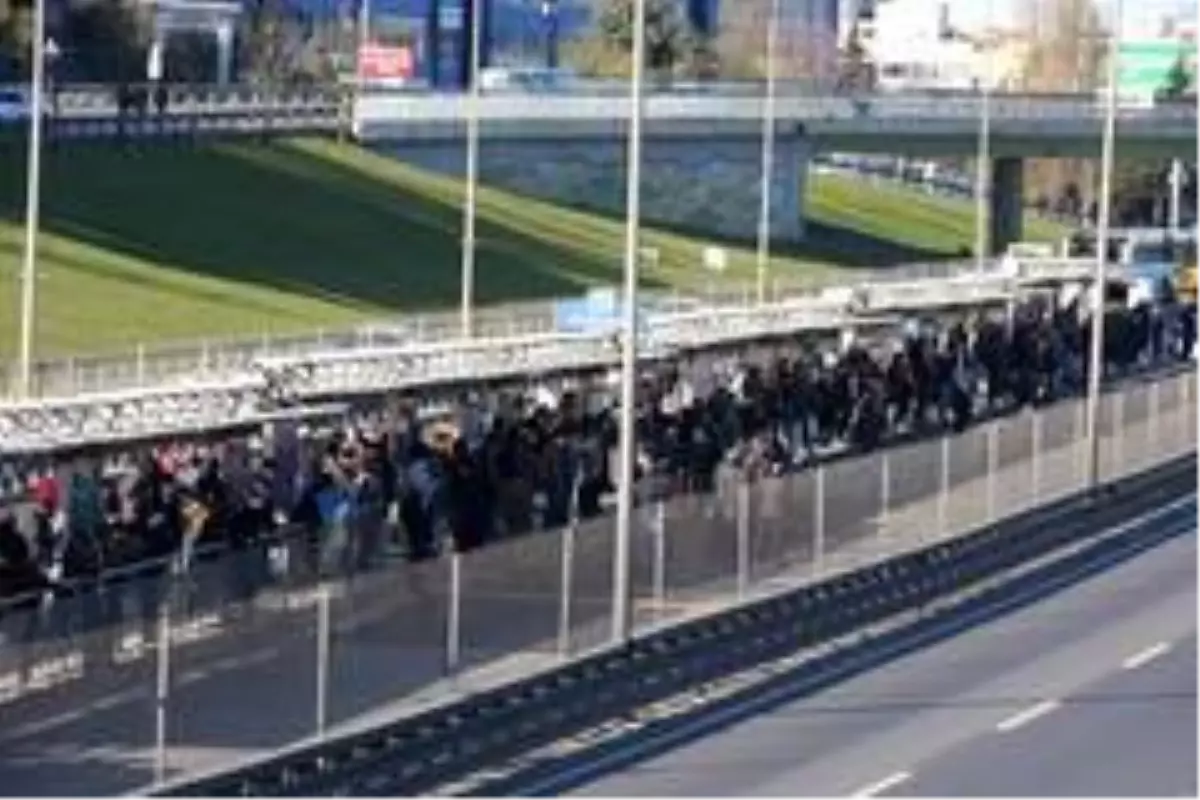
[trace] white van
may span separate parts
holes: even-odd
[[[576,79],[576,73],[570,69],[553,69],[541,67],[487,67],[480,72],[480,86],[483,91],[504,92],[525,92],[534,93],[564,89],[569,87]]]

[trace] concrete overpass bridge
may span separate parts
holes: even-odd
[[[761,174],[761,122],[766,107],[762,95],[728,94],[709,88],[695,92],[651,92],[645,100],[643,206],[647,219],[734,237],[752,238],[756,230]],[[581,93],[485,94],[477,108],[482,121],[481,176],[485,182],[557,200],[588,203],[617,211],[624,202],[625,133],[630,119],[626,94],[612,90]],[[804,237],[803,204],[808,163],[817,151],[882,152],[914,156],[967,156],[976,154],[982,109],[979,97],[917,95],[833,96],[783,94],[776,100],[777,144],[772,177],[773,239],[794,242]],[[1023,158],[1099,157],[1104,107],[1093,97],[1003,95],[992,97],[992,248],[996,253],[1021,238]],[[411,163],[450,174],[463,172],[464,140],[471,99],[459,93],[362,94],[353,101],[352,124],[357,138]],[[1194,157],[1198,124],[1194,105],[1165,105],[1152,108],[1121,109],[1117,125],[1119,157]]]

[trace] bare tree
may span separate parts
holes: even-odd
[[[674,0],[646,0],[646,65],[649,72],[661,80],[676,76],[695,76],[706,71],[709,58],[706,43],[693,29],[680,4]],[[563,49],[565,61],[584,74],[606,77],[627,75],[630,69],[633,40],[634,0],[595,0],[594,18],[596,22],[595,29],[566,43]]]
[[[761,79],[767,74],[766,47],[771,11],[771,0],[740,0],[723,7],[721,25],[715,41],[715,53],[719,61],[721,77],[733,79]],[[776,75],[784,80],[829,79],[835,73],[838,56],[835,32],[810,25],[810,21],[782,14],[778,24]]]
[[[13,0],[0,0],[0,57],[22,67],[28,63],[30,34],[32,26],[32,9],[26,4],[19,5]]]
[[[1021,10],[1030,44],[1021,79],[1021,88],[1026,91],[1054,93],[1095,93],[1102,79],[1107,43],[1101,19],[1094,0],[1024,0]],[[1089,161],[1077,159],[1037,159],[1029,161],[1026,168],[1026,188],[1032,199],[1045,198],[1051,201],[1066,196],[1079,196],[1086,207],[1092,197],[1095,172]]]

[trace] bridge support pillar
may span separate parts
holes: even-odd
[[[1023,234],[1023,174],[1024,164],[1022,159],[1008,157],[995,159],[992,166],[990,217],[990,251],[994,254],[1000,254],[1012,243],[1021,241]]]
[[[648,134],[643,144],[642,221],[710,236],[753,242],[757,237],[761,202],[762,149],[760,137],[659,136]],[[480,151],[480,182],[550,201],[591,208],[621,216],[625,208],[626,144],[624,136],[532,139],[489,137],[486,124]],[[771,238],[776,243],[796,242],[804,237],[803,201],[812,142],[801,135],[781,128],[775,147],[770,186]],[[458,177],[464,173],[464,147],[461,141],[388,145],[387,151],[405,163]]]

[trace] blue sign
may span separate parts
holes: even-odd
[[[622,324],[621,307],[611,292],[592,292],[581,298],[576,298],[559,301],[555,304],[555,317],[557,330],[561,332],[582,333],[614,333],[620,330]]]
[[[624,304],[612,290],[602,289],[590,291],[585,297],[562,300],[555,303],[555,321],[557,331],[567,333],[604,334],[616,334],[623,330],[624,320]],[[638,320],[639,334],[645,334],[647,318],[657,312],[650,303],[638,303]]]

